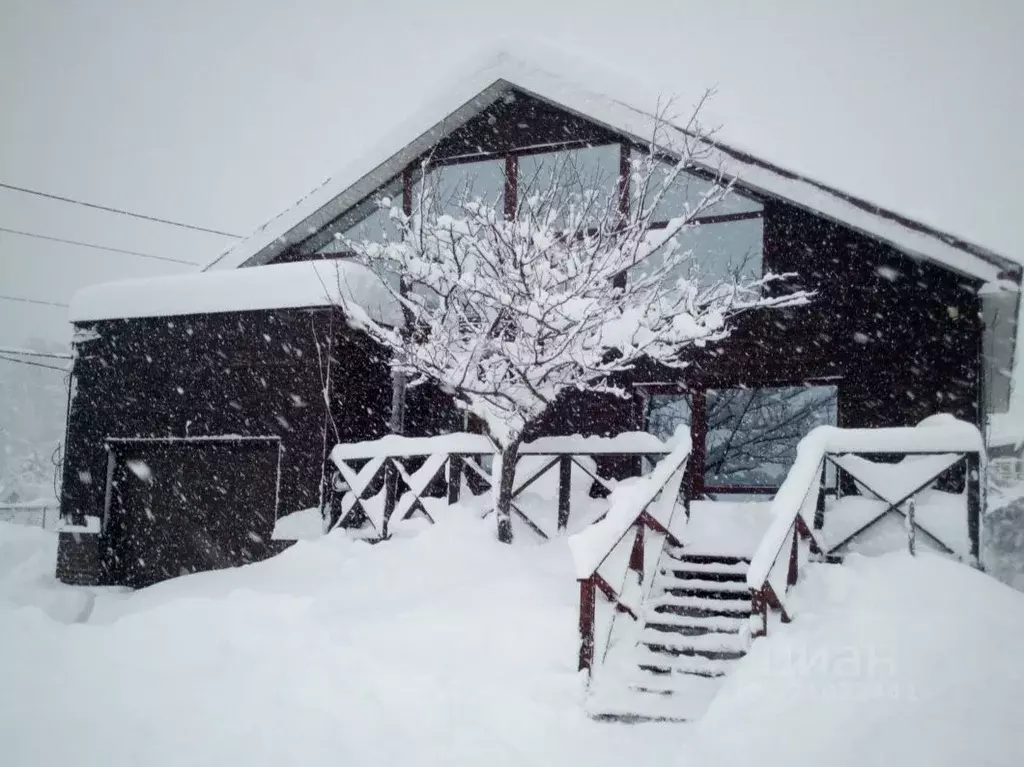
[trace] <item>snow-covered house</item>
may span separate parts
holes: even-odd
[[[319,503],[329,444],[377,437],[384,431],[392,397],[383,358],[359,332],[349,328],[337,304],[340,293],[369,312],[397,311],[359,268],[346,262],[345,238],[382,239],[395,233],[379,198],[401,199],[407,211],[425,165],[434,184],[453,189],[471,179],[476,192],[514,210],[520,184],[543,163],[569,157],[630,204],[629,162],[648,148],[659,122],[649,111],[503,54],[457,84],[399,129],[377,155],[363,155],[197,275],[89,288],[72,302],[76,336],[75,392],[69,416],[62,510],[69,524],[100,517],[103,541],[63,536],[60,568],[67,578],[118,580],[118,562],[148,561],[140,583],[192,569],[264,556],[275,517]],[[720,172],[736,182],[733,195],[701,220],[686,244],[709,274],[717,268],[793,274],[792,285],[814,293],[808,306],[747,314],[724,343],[687,351],[691,364],[682,373],[650,368],[632,376],[633,398],[567,397],[544,422],[549,434],[611,434],[638,429],[670,434],[681,421],[689,424],[693,443],[687,492],[694,498],[732,492],[770,494],[784,478],[797,440],[816,424],[853,427],[912,425],[939,411],[983,427],[988,414],[1008,409],[1022,263],[725,144],[713,143],[705,155],[707,175]],[[423,389],[407,404],[410,434],[432,434],[457,426],[457,415],[438,391]],[[177,513],[176,554],[147,535],[155,516]],[[672,159],[687,132],[670,124],[661,134],[657,150]],[[664,199],[666,221],[688,202],[684,192]],[[146,468],[155,461],[172,484],[161,487]],[[697,168],[686,189],[701,189],[712,182]],[[154,511],[163,496],[178,498]]]

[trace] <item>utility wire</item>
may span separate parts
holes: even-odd
[[[220,230],[198,226],[161,218],[132,212],[124,210],[39,191],[0,182],[0,188],[73,204],[149,221],[156,222],[187,229],[239,239],[242,236]]]
[[[0,232],[5,232],[22,236],[105,251],[129,255],[149,259],[175,263],[194,266],[199,266],[199,263],[178,259],[122,249],[98,245],[81,241],[67,239],[18,230],[0,227]]]
[[[43,368],[60,372],[66,373],[68,369],[59,367],[25,360],[21,360],[11,357],[0,355],[0,360],[3,360],[16,363]]]
[[[19,356],[27,356],[44,358],[61,359],[69,360],[73,359],[73,355],[66,353],[40,352],[36,351],[13,348],[0,347],[0,354],[7,354]]]
[[[0,295],[0,300],[5,300],[33,304],[65,308],[69,308],[68,304],[56,302],[34,299],[12,296],[4,295]]]

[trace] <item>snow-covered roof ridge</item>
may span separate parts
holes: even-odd
[[[647,142],[653,133],[659,98],[642,86],[626,83],[625,78],[536,45],[519,43],[474,58],[454,81],[381,141],[375,150],[361,153],[347,166],[211,264],[205,269],[264,264],[291,243],[286,236],[296,228],[306,234],[372,193],[445,134],[481,112],[512,87],[567,110],[635,140]],[[789,201],[958,272],[984,280],[996,279],[1004,270],[1024,264],[1024,258],[997,253],[956,236],[928,226],[809,177],[786,170],[737,147],[716,143],[708,162],[754,191]],[[681,129],[662,132],[666,137],[664,149],[670,152],[686,138]]]
[[[72,323],[111,319],[150,317],[355,304],[379,321],[392,326],[401,325],[402,314],[395,300],[376,276],[363,266],[352,262],[332,260],[315,262],[309,261],[266,266],[258,269],[190,273],[166,277],[125,280],[89,286],[75,293],[70,303],[69,316]]]

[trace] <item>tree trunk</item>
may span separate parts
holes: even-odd
[[[518,453],[522,438],[517,436],[505,446],[500,457],[500,475],[497,501],[496,505],[497,533],[499,541],[510,544],[513,540],[513,533],[511,523],[511,510]]]

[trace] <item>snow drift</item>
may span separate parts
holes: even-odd
[[[576,583],[565,538],[546,545],[503,546],[493,541],[493,523],[455,515],[415,536],[375,546],[348,540],[339,533],[299,543],[275,559],[242,568],[187,576],[134,593],[73,589],[53,583],[54,535],[0,523],[0,655],[5,661],[0,697],[0,737],[5,765],[281,765],[287,764],[422,765],[680,764],[851,765],[1024,764],[1024,745],[1015,731],[1024,712],[1019,692],[1024,681],[1024,597],[976,571],[931,556],[852,557],[848,566],[812,566],[793,595],[798,619],[757,642],[700,723],[629,726],[593,722],[582,713],[582,680],[576,672]],[[71,615],[51,609],[60,593],[96,601],[91,610]]]

